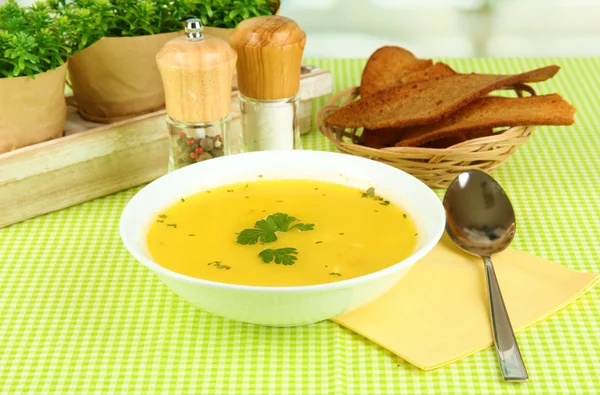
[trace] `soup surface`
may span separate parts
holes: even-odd
[[[414,222],[401,208],[379,196],[373,188],[366,191],[331,183],[300,180],[278,180],[274,181],[260,181],[230,185],[188,196],[164,211],[151,224],[147,239],[150,252],[157,263],[170,270],[193,277],[234,284],[270,286],[294,286],[327,283],[364,275],[395,264],[410,255],[416,246],[417,232]]]

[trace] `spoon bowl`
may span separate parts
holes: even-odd
[[[448,218],[446,230],[454,242],[466,252],[480,256],[490,256],[506,249],[513,240],[516,229],[516,219],[512,204],[501,186],[491,177],[482,171],[475,170],[465,172],[459,175],[448,188],[444,200],[444,205]]]
[[[500,252],[507,248],[513,240],[516,229],[516,220],[514,210],[510,200],[500,185],[490,176],[480,170],[471,170],[461,174],[453,180],[446,192],[443,204],[447,214],[446,231],[455,244],[468,253],[482,257],[484,262],[490,305],[490,313],[496,350],[504,379],[508,381],[524,381],[529,379],[506,309],[492,263],[491,256]]]

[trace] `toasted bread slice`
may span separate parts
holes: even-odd
[[[394,145],[399,146],[421,146],[430,142],[450,137],[460,133],[466,133],[470,131],[510,126],[549,125],[570,125],[574,123],[575,108],[557,94],[519,98],[511,98],[491,96],[478,99],[466,107],[458,111],[450,117],[440,122],[432,124],[405,128],[395,131],[395,137],[401,138]]]
[[[466,140],[470,140],[478,138],[490,136],[494,134],[495,133],[493,128],[478,128],[469,130],[464,130],[461,132],[466,138]]]
[[[429,148],[444,149],[449,147],[463,142],[468,140],[463,133],[459,132],[451,136],[432,141],[421,146],[423,148]]]
[[[411,72],[429,67],[434,63],[430,60],[426,59],[419,59],[410,52],[402,48],[394,46],[384,46],[375,51],[370,57],[363,71],[360,89],[360,96],[365,97],[379,91],[399,84],[403,76]]]
[[[403,76],[400,80],[400,84],[404,84],[414,82],[443,77],[450,76],[458,74],[449,66],[442,62],[438,62],[426,68],[408,73]]]
[[[390,128],[384,128],[372,130],[373,129],[364,129],[359,141],[360,144],[366,146],[373,148],[377,148],[392,147],[400,140],[404,130],[403,128],[398,128],[392,127]]]
[[[400,140],[403,132],[406,129],[397,127],[374,129],[365,129],[359,140],[359,144],[374,148],[381,148],[394,146],[396,142]],[[487,129],[478,129],[466,132],[443,140],[438,142],[433,141],[431,145],[424,145],[425,147],[436,148],[444,148],[468,140],[489,135],[493,132]],[[534,97],[537,94],[533,88],[525,84],[517,84],[503,88],[506,90],[514,90],[518,92],[522,95],[522,92],[527,92]]]
[[[494,130],[491,128],[482,128],[480,129],[467,130],[460,132],[458,132],[450,136],[431,141],[420,146],[426,148],[447,148],[466,141],[482,137],[490,136],[494,134]]]
[[[372,130],[370,129],[365,129],[361,137],[360,144],[374,148],[392,147],[399,140],[401,133],[399,134],[398,128],[385,128]],[[444,63],[438,62],[433,65],[421,70],[414,71],[404,75],[400,80],[400,84],[426,80],[428,79],[454,75],[458,74],[454,70]]]
[[[326,118],[325,123],[332,126],[354,128],[363,127],[371,129],[377,129],[389,127],[404,127],[420,125],[439,121],[461,108],[492,91],[508,86],[528,82],[539,82],[553,77],[559,70],[559,66],[549,66],[515,75],[471,74],[459,74],[451,76],[435,78],[401,85],[384,90],[375,95],[367,96],[341,108]]]
[[[429,148],[445,148],[468,140],[491,135],[494,133],[493,128],[479,128],[475,129],[468,129],[460,131],[431,136],[430,140],[419,146]],[[398,141],[402,139],[402,135],[407,133],[405,132],[411,128],[386,128],[375,130],[365,130],[361,136],[360,144],[366,146],[373,148],[382,148],[395,146]]]

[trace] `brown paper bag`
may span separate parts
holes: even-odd
[[[162,83],[155,59],[156,54],[166,42],[184,33],[174,32],[153,35],[132,37],[104,37],[89,47],[75,54],[69,61],[69,73],[74,96],[82,117],[90,121],[109,123],[118,121],[160,109],[165,105],[164,92]]]
[[[55,70],[35,75],[35,80],[27,76],[11,78],[0,78],[0,154],[6,152],[62,136],[66,117],[66,104],[64,96],[65,76],[67,67],[66,63]]]

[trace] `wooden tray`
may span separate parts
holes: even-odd
[[[0,228],[37,216],[74,205],[149,182],[167,173],[168,163],[168,134],[165,121],[166,112],[162,110],[108,125],[99,124],[82,120],[74,107],[69,106],[65,137],[0,154]],[[332,92],[332,76],[328,71],[303,65],[299,95],[300,99],[299,118],[301,132],[306,133],[312,129],[312,99]],[[232,92],[232,130],[241,129],[237,92]]]

